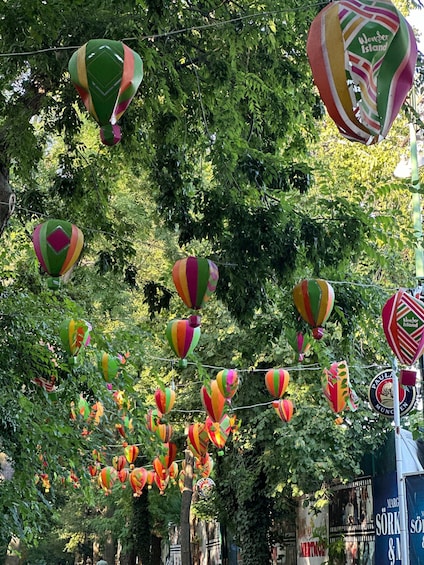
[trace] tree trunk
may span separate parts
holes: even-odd
[[[181,550],[181,565],[191,565],[190,536],[190,514],[193,491],[193,468],[194,458],[190,450],[186,449],[185,454],[185,473],[181,504],[180,528]]]
[[[9,219],[14,210],[15,204],[15,195],[12,190],[10,186],[7,178],[5,174],[0,170],[0,237],[4,230],[7,225]]]

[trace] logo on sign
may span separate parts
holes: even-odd
[[[373,410],[383,416],[390,418],[394,418],[394,404],[393,389],[392,370],[385,370],[374,377],[369,386],[368,395],[369,401]],[[399,408],[401,417],[406,414],[414,407],[416,399],[416,390],[414,386],[399,386]]]

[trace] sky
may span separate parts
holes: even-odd
[[[417,37],[418,45],[420,50],[424,52],[424,9],[420,10],[413,10],[407,18],[410,23],[413,27],[415,31],[415,29],[419,31],[422,37]]]

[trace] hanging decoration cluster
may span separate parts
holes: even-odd
[[[307,52],[315,83],[329,114],[345,138],[368,145],[377,143],[386,137],[413,83],[417,54],[417,43],[410,25],[390,0],[339,0],[326,6],[313,21],[310,27],[307,43]]]

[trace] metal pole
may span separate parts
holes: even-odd
[[[399,383],[397,375],[397,362],[394,358],[392,369],[392,381],[393,391],[394,413],[395,439],[396,469],[398,496],[399,510],[400,536],[400,552],[402,565],[409,565],[409,540],[407,526],[405,487],[403,471],[402,444],[400,418],[399,389]]]
[[[410,145],[411,167],[412,199],[412,215],[414,234],[416,239],[415,258],[416,276],[418,284],[421,284],[424,278],[424,254],[422,244],[423,231],[422,226],[421,199],[418,160],[415,126],[411,122],[410,127]],[[412,104],[415,109],[415,96],[411,94],[412,98]]]

